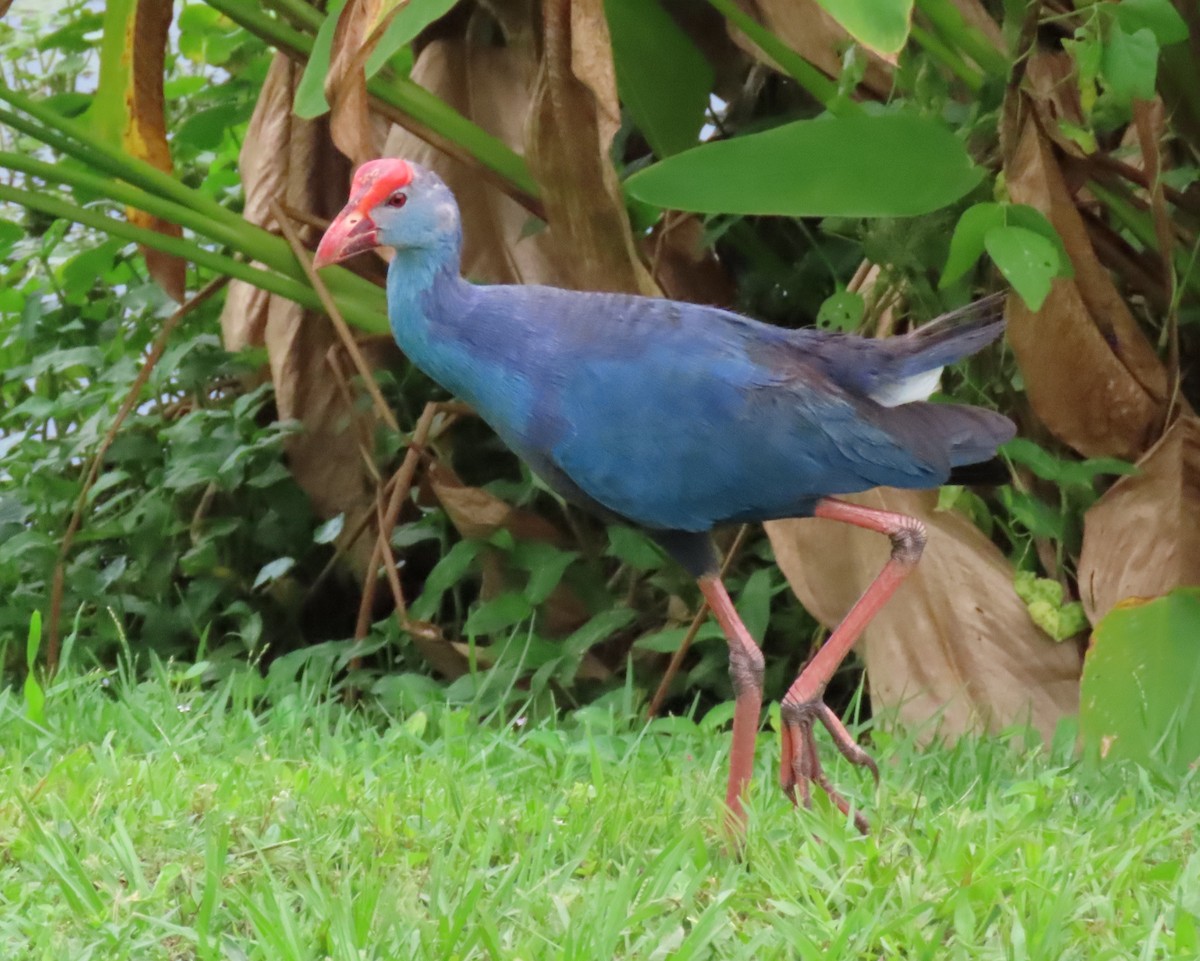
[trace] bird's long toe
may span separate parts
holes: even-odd
[[[851,813],[851,804],[830,782],[820,763],[813,726],[818,719],[830,733],[840,753],[854,765],[868,768],[878,784],[879,775],[876,763],[854,740],[835,713],[821,701],[795,703],[785,700],[780,711],[783,728],[781,770],[781,785],[794,804],[811,807],[812,784],[818,785],[845,816]],[[869,824],[861,812],[853,811],[855,827],[864,834],[869,833]]]

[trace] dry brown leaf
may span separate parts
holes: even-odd
[[[1041,53],[1030,58],[1026,66],[1023,84],[1029,95],[1029,103],[1037,114],[1041,130],[1061,149],[1070,156],[1083,157],[1087,155],[1080,144],[1063,132],[1062,121],[1084,130],[1088,125],[1083,110],[1075,62],[1069,54],[1063,53]]]
[[[874,711],[895,709],[900,723],[951,738],[970,732],[996,731],[1009,724],[1029,721],[1047,737],[1061,717],[1076,712],[1081,661],[1074,645],[1054,643],[1034,625],[1013,588],[1012,567],[1000,552],[968,519],[953,511],[935,511],[937,493],[880,489],[845,499],[922,518],[929,530],[928,544],[920,564],[870,625],[857,646],[865,662]],[[805,519],[773,522],[766,525],[779,565],[805,607],[828,628],[835,627],[886,562],[890,543],[881,535],[829,520]]]
[[[337,338],[327,318],[237,281],[232,282],[221,320],[225,343],[232,349],[254,344],[267,346],[279,417],[299,421],[305,430],[289,438],[287,450],[291,470],[320,516],[357,515],[374,502],[374,484],[359,452],[360,427],[371,433],[375,423],[370,412],[348,406],[326,359]],[[343,205],[350,172],[349,164],[331,147],[324,122],[299,120],[290,109],[302,68],[278,54],[271,66],[253,116],[239,161],[246,196],[245,215],[249,221],[270,227],[274,224],[268,205],[273,197],[291,207],[329,218]],[[389,340],[370,341],[372,350],[380,352],[371,360],[378,367],[392,362],[396,354]],[[367,562],[372,546],[366,538],[357,540],[351,560],[360,571]]]
[[[146,161],[163,172],[172,173],[173,166],[165,128],[163,84],[165,53],[173,11],[173,0],[139,0],[133,17],[127,27],[125,50],[129,60],[129,87],[126,91],[127,125],[122,136],[123,148],[133,156]],[[177,302],[182,303],[185,296],[186,262],[180,257],[142,246],[141,250],[152,278]],[[181,227],[132,206],[127,212],[130,222],[171,237],[182,237]]]
[[[387,132],[387,123],[370,110],[364,66],[387,24],[401,6],[393,0],[348,0],[339,17],[332,44],[330,63],[325,80],[326,99],[330,105],[330,132],[336,146],[357,165],[380,156]]]
[[[1002,30],[999,22],[984,6],[979,0],[952,0],[952,4],[959,12],[968,26],[977,30],[999,51],[1003,51],[1005,47]]]
[[[611,104],[577,76],[577,69],[600,88],[605,74],[596,58],[612,58],[599,0],[545,0],[543,7],[543,49],[529,119],[527,160],[541,187],[549,226],[556,243],[566,252],[567,286],[588,290],[657,293],[657,287],[639,260],[615,170],[608,157]],[[574,51],[591,48],[590,59],[576,62]]]
[[[478,168],[454,159],[404,128],[394,125],[388,137],[384,155],[404,157],[438,172],[454,193],[460,207],[464,236],[462,272],[471,279],[491,283],[526,283],[567,285],[570,272],[562,266],[560,249],[547,229],[528,232],[531,214],[480,176]],[[412,79],[518,152],[522,150],[531,91],[537,69],[537,56],[531,45],[517,42],[501,47],[480,45],[465,39],[438,39],[424,46],[413,68]]]
[[[1164,436],[1138,463],[1139,473],[1119,479],[1086,514],[1082,550],[1079,562],[1079,585],[1085,612],[1094,624],[1117,603],[1131,597],[1158,597],[1178,586],[1200,584],[1200,417],[1186,416],[1176,420]]]
[[[696,215],[673,213],[658,222],[644,242],[653,275],[665,296],[674,299],[719,306],[729,306],[735,301],[735,289],[725,265],[717,257],[713,249],[706,241],[703,221]]]
[[[736,0],[737,5],[810,63],[831,78],[837,79],[842,73],[842,54],[853,41],[848,34],[815,0]],[[866,51],[867,67],[861,86],[874,97],[886,97],[892,88],[892,67],[874,52]],[[778,71],[779,65],[763,55],[760,49],[731,24],[729,28],[732,38],[749,53]]]
[[[1074,269],[1074,279],[1057,279],[1040,312],[1031,312],[1018,297],[1009,297],[1008,336],[1024,377],[1029,400],[1037,416],[1055,436],[1087,457],[1108,456],[1135,459],[1155,440],[1167,413],[1168,375],[1095,253],[1088,232],[1064,180],[1051,146],[1038,127],[1033,111],[1025,111],[1018,140],[1006,161],[1006,179],[1012,200],[1035,207],[1051,220],[1064,242]]]

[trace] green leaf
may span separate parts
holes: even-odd
[[[1031,206],[1011,204],[1005,205],[993,202],[983,202],[968,208],[961,216],[951,239],[950,250],[938,287],[944,288],[956,282],[972,267],[987,248],[987,236],[994,229],[1006,226],[1023,228],[1044,238],[1053,245],[1057,254],[1057,267],[1055,275],[1071,276],[1073,271],[1065,246],[1054,227],[1042,213]]]
[[[1009,488],[1001,488],[1000,498],[1015,520],[1021,524],[1033,535],[1062,541],[1066,532],[1066,521],[1061,513],[1030,494]]]
[[[1054,640],[1059,641],[1075,636],[1087,628],[1088,622],[1082,605],[1079,601],[1064,602],[1064,591],[1060,582],[1047,578],[1040,578],[1030,571],[1019,571],[1014,578],[1015,591],[1025,604],[1034,623]]]
[[[818,0],[819,4],[855,39],[870,49],[887,54],[895,54],[905,46],[911,26],[913,0]]]
[[[1059,254],[1054,244],[1041,235],[1023,227],[1001,226],[990,229],[985,236],[985,247],[1001,272],[1032,311],[1037,311],[1048,296],[1053,278],[1060,273]]]
[[[703,145],[663,160],[630,177],[625,183],[631,196],[660,207],[706,213],[805,216],[890,217],[915,216],[937,210],[961,198],[982,180],[983,171],[974,165],[962,143],[941,122],[903,113],[878,116],[859,115],[792,122],[763,132]]]
[[[643,650],[659,653],[672,653],[677,650],[686,634],[688,628],[682,627],[677,627],[649,633],[641,637],[634,643],[634,647]],[[719,627],[710,620],[705,623],[699,630],[694,641],[705,640],[722,637]]]
[[[664,555],[661,549],[646,535],[634,529],[618,525],[609,526],[610,553],[629,566],[639,570],[652,570],[662,566],[664,562]]]
[[[1005,221],[1008,225],[1027,229],[1043,237],[1053,244],[1058,254],[1059,266],[1058,276],[1070,277],[1075,274],[1063,240],[1047,217],[1034,207],[1022,204],[1005,205]]]
[[[483,541],[473,540],[463,540],[455,544],[442,556],[426,578],[423,591],[412,607],[413,616],[422,619],[431,617],[442,595],[447,590],[462,580],[470,570],[472,562],[484,545]]]
[[[394,15],[365,63],[365,74],[368,79],[372,77],[403,47],[407,45],[430,24],[444,15],[455,6],[457,0],[411,0]]]
[[[656,0],[605,0],[604,7],[609,26],[619,95],[656,154],[663,157],[685,150],[697,143],[714,78],[713,70],[706,59]]]
[[[331,543],[339,536],[343,529],[345,520],[345,513],[340,513],[319,526],[313,534],[313,542],[320,544]]]
[[[189,114],[172,137],[174,143],[186,144],[198,150],[215,150],[222,142],[227,132],[243,115],[243,108],[238,103],[224,103]]]
[[[252,589],[256,589],[283,576],[295,566],[295,558],[285,556],[276,559],[266,564],[261,568],[252,585]]]
[[[27,716],[33,723],[44,726],[45,722],[45,694],[32,671],[25,678],[23,691]]]
[[[736,604],[737,610],[745,626],[753,638],[761,644],[769,619],[772,594],[772,569],[763,568],[753,572],[739,594]]]
[[[1150,601],[1130,600],[1117,605],[1098,623],[1085,662],[1081,683],[1080,726],[1086,749],[1102,758],[1131,760],[1151,770],[1184,775],[1200,756],[1200,588],[1186,587]]]
[[[985,252],[985,237],[989,231],[1005,224],[1003,205],[993,202],[984,202],[971,206],[961,215],[952,235],[946,263],[938,286],[944,288],[954,283],[967,273]]]
[[[533,607],[524,595],[513,592],[505,592],[481,604],[473,610],[466,620],[464,631],[469,635],[492,634],[510,627],[529,618],[533,612]]]
[[[577,556],[577,552],[563,550],[545,542],[537,541],[526,541],[518,544],[512,553],[512,559],[514,563],[530,572],[530,578],[523,593],[533,605],[537,605],[544,601],[559,584],[566,570]]]
[[[1187,24],[1169,0],[1123,0],[1112,8],[1117,21],[1128,34],[1135,34],[1142,28],[1151,30],[1160,46],[1165,46],[1186,40],[1189,35]]]
[[[818,326],[827,329],[844,332],[855,332],[861,324],[865,314],[865,300],[861,294],[842,289],[829,296],[821,305],[816,320]]]
[[[333,40],[338,20],[347,0],[330,0],[327,7],[326,16],[316,35],[306,66],[296,89],[293,106],[294,114],[303,119],[312,119],[322,115],[330,109],[325,97],[324,85],[330,64]]]
[[[1130,33],[1115,25],[1106,38],[1101,63],[1101,72],[1109,92],[1119,101],[1127,103],[1135,99],[1152,100],[1155,94],[1159,45],[1153,32],[1148,28],[1142,28]]]
[[[42,620],[40,610],[35,609],[32,613],[27,638],[26,662],[28,670],[32,672],[35,668],[40,647],[42,630]]]
[[[27,717],[35,724],[45,725],[45,694],[37,679],[35,670],[41,641],[42,624],[40,611],[36,609],[32,612],[27,640],[26,660],[28,672],[25,679],[23,691]]]

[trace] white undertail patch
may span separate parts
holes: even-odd
[[[942,367],[938,367],[900,380],[887,383],[869,394],[872,400],[886,407],[894,407],[913,402],[927,400],[940,386]]]

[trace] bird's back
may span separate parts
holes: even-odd
[[[922,489],[943,483],[954,466],[986,459],[1013,433],[1007,418],[978,408],[921,402],[884,406],[890,396],[915,378],[975,350],[998,334],[995,322],[943,323],[942,330],[879,341],[776,328],[715,308],[616,294],[581,293],[537,286],[476,287],[445,303],[438,321],[442,337],[468,342],[472,368],[461,384],[444,384],[471,401],[504,439],[536,469],[615,514],[651,528],[700,532],[723,522],[806,515],[821,496],[854,492],[884,485]]]

